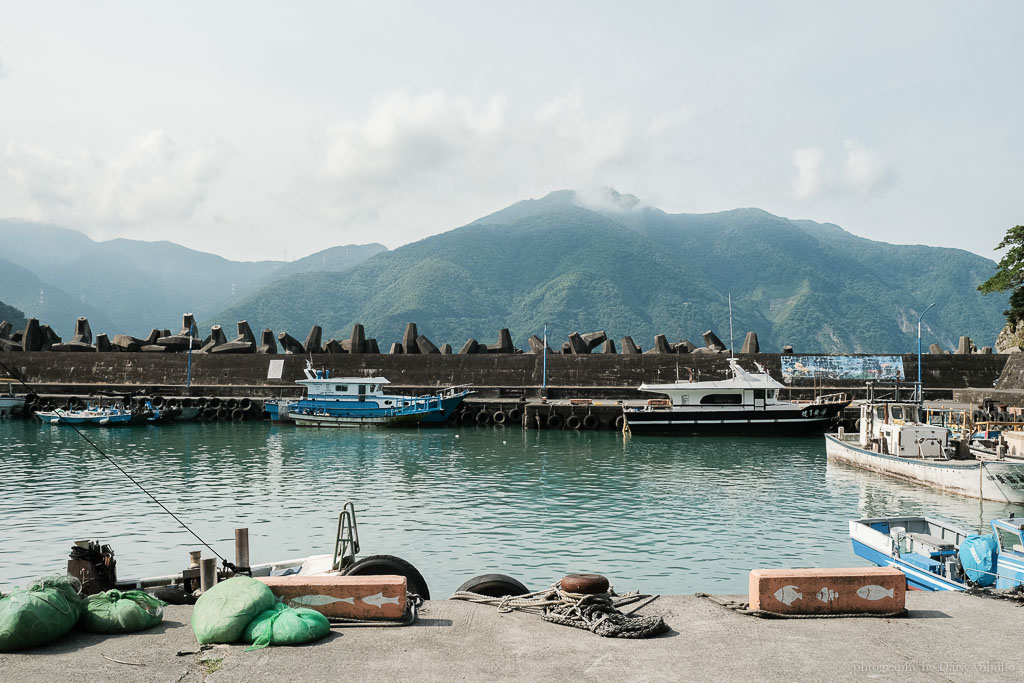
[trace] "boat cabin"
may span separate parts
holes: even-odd
[[[314,370],[308,361],[304,372],[307,378],[296,382],[306,388],[307,398],[330,398],[363,400],[367,398],[375,398],[384,396],[383,390],[384,386],[390,383],[385,377],[351,377],[331,378],[329,370]]]
[[[778,403],[779,391],[786,387],[774,379],[759,366],[761,373],[749,373],[743,369],[735,358],[729,358],[730,368],[733,377],[719,381],[692,381],[661,384],[641,384],[639,390],[667,396],[672,407],[685,406],[720,407],[724,408],[747,407],[761,408]]]
[[[905,457],[927,458],[932,457],[947,458],[948,431],[945,427],[926,424],[920,421],[920,405],[912,402],[867,402],[861,405],[860,428],[860,447],[880,453]]]

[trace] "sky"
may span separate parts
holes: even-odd
[[[100,239],[168,240],[236,260],[292,260],[335,245],[378,242],[392,248],[458,227],[517,201],[561,189],[616,188],[670,213],[703,213],[755,206],[780,216],[830,222],[870,240],[962,248],[989,257],[1007,229],[1024,221],[1024,137],[1020,39],[1024,2],[883,1],[547,2],[345,2],[30,2],[0,1],[0,217],[55,223]]]

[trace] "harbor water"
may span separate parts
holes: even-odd
[[[434,598],[444,598],[474,575],[496,572],[511,575],[537,590],[569,572],[598,572],[609,576],[616,589],[675,595],[696,592],[745,593],[750,568],[868,566],[853,554],[848,536],[849,519],[903,513],[944,517],[971,529],[982,529],[989,519],[1024,509],[953,496],[872,473],[827,463],[823,439],[694,438],[627,437],[611,432],[533,431],[501,427],[402,430],[372,429],[319,430],[261,423],[200,423],[87,430],[84,434],[227,559],[233,559],[233,528],[248,527],[253,563],[332,552],[338,512],[347,500],[356,504],[362,556],[391,553],[412,562],[426,578]],[[63,568],[73,540],[92,539],[113,545],[121,578],[175,573],[187,565],[188,551],[201,548],[197,540],[68,427],[43,425],[33,420],[0,420],[0,528],[0,591]]]

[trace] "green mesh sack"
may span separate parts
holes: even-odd
[[[193,608],[191,620],[192,628],[199,643],[233,643],[238,641],[247,625],[260,613],[271,608],[277,600],[267,585],[250,577],[237,576],[222,582],[218,583],[201,595]]]
[[[167,604],[142,590],[131,590],[123,592],[116,590],[110,590],[90,596],[84,605],[81,617],[78,623],[79,628],[89,632],[107,634],[124,634],[149,629],[161,623],[163,619],[163,607]]]
[[[16,651],[31,648],[53,641],[67,633],[78,621],[81,611],[81,601],[78,582],[68,576],[39,579],[23,589],[17,589],[0,600],[0,652]]]
[[[252,644],[246,651],[263,648],[269,645],[298,645],[308,643],[326,637],[330,631],[330,623],[324,615],[311,609],[290,607],[278,602],[270,609],[262,612],[251,621],[245,629],[242,637],[244,641]]]

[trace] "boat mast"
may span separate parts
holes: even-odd
[[[731,296],[731,292],[728,296],[729,308],[730,336],[730,357],[733,358],[735,357],[734,350],[733,321],[732,315]]]

